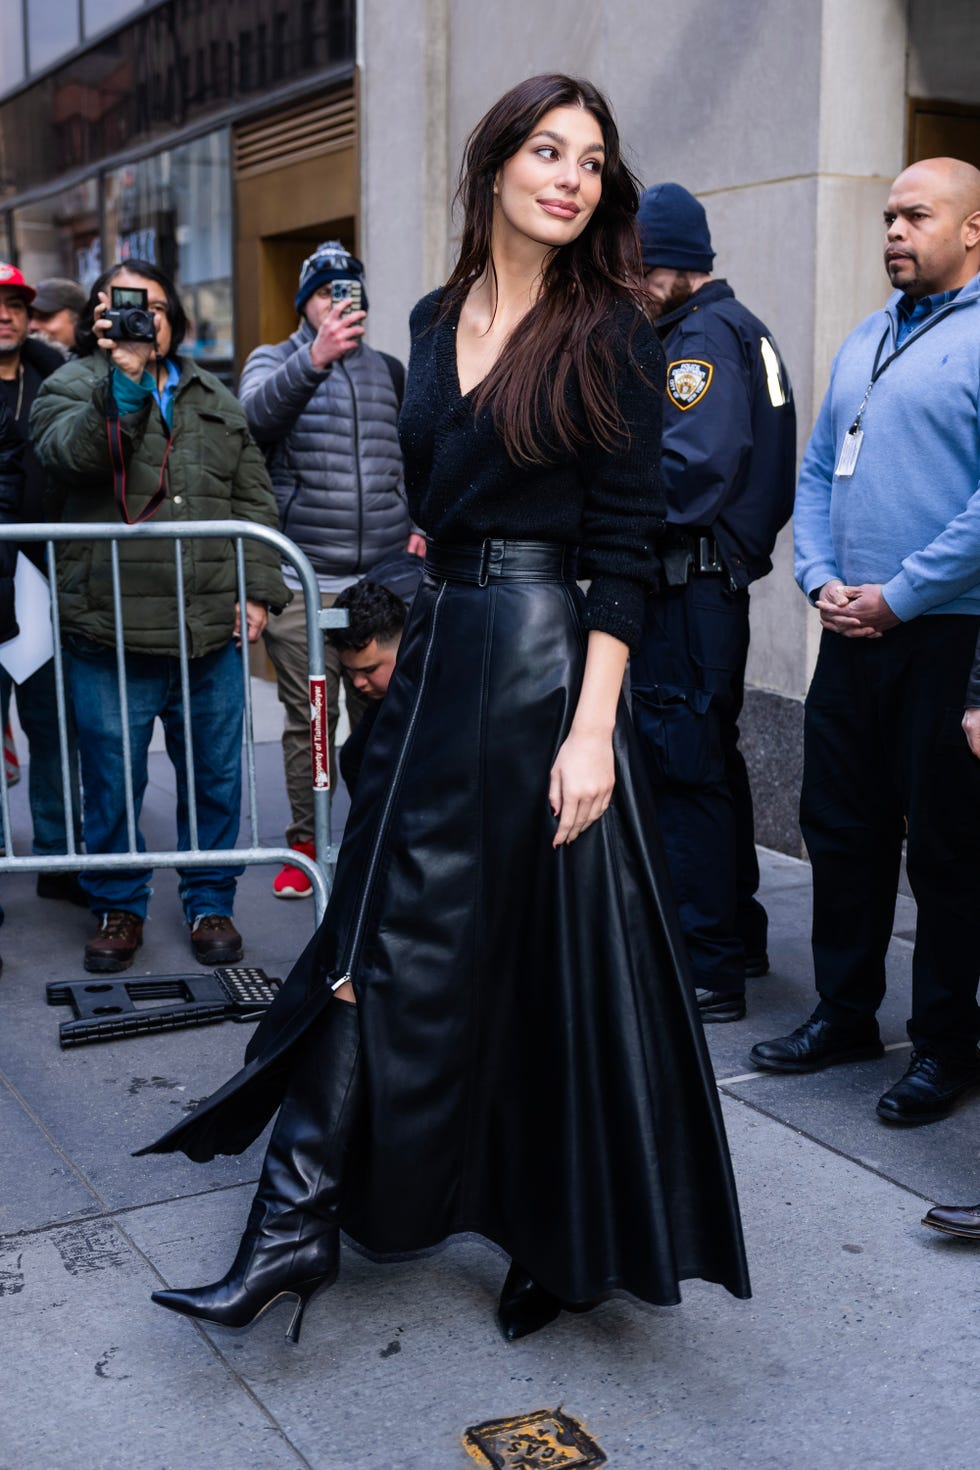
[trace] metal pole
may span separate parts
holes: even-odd
[[[122,609],[119,555],[119,541],[114,539],[110,542],[118,691],[119,695],[125,805],[126,809],[127,833],[130,853],[136,854],[137,849],[136,826],[131,761],[131,748]]]
[[[174,540],[178,626],[178,641],[181,695],[181,719],[182,723],[187,791],[188,821],[190,848],[195,851],[199,849],[190,690],[187,641],[185,597],[181,541]]]
[[[239,536],[235,542],[237,581],[241,637],[240,642],[244,704],[243,717],[250,837],[253,846],[258,846],[259,838],[251,682],[247,628],[247,596],[246,573],[243,539]]]
[[[67,735],[68,726],[63,657],[60,628],[60,611],[58,603],[56,553],[54,540],[48,540],[46,548],[51,604],[51,615],[53,639],[53,653],[61,777],[67,853],[72,856],[76,853],[69,750]]]

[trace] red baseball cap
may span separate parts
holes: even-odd
[[[36,290],[27,283],[21,271],[10,263],[0,261],[0,287],[12,288],[21,292],[28,303],[33,302],[36,295]]]

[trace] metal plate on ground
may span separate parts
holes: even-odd
[[[463,1436],[464,1447],[474,1460],[492,1470],[560,1470],[585,1470],[606,1464],[606,1455],[574,1419],[558,1409],[536,1411],[529,1414],[491,1421],[467,1429]]]

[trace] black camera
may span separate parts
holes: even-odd
[[[122,342],[155,343],[155,326],[153,314],[148,310],[148,292],[141,288],[124,288],[112,287],[111,292],[111,306],[105,311],[103,319],[110,324],[110,329],[103,336],[108,340]]]

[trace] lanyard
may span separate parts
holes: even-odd
[[[853,435],[861,430],[862,418],[874,386],[890,365],[909,348],[955,309],[957,303],[955,300],[930,317],[924,326],[913,332],[882,363],[881,356],[891,331],[891,323],[887,326],[876,351],[871,377],[858,411],[848,433]]]

